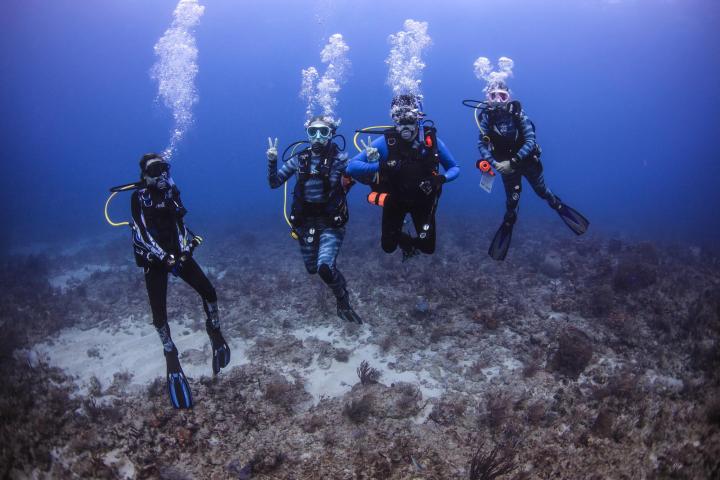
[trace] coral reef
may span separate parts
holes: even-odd
[[[3,330],[0,348],[0,478],[345,479],[718,478],[720,471],[720,260],[706,249],[701,262],[686,248],[606,237],[596,232],[574,239],[558,224],[538,225],[529,220],[519,225],[507,261],[496,264],[485,255],[491,222],[470,224],[462,218],[441,217],[437,254],[404,261],[380,251],[376,218],[357,212],[351,221],[339,265],[347,279],[353,305],[366,321],[365,326],[344,323],[335,316],[333,295],[316,276],[306,275],[297,247],[281,229],[212,231],[196,256],[217,288],[224,332],[233,349],[233,363],[218,376],[212,376],[201,302],[190,288],[173,278],[169,289],[168,312],[196,404],[192,411],[175,411],[170,407],[164,381],[164,361],[151,325],[142,273],[134,267],[126,238],[72,252],[5,258],[0,273],[0,326]],[[104,337],[131,346],[141,365],[121,361],[124,346],[113,349]]]

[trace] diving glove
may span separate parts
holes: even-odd
[[[508,175],[514,173],[514,169],[510,160],[499,162],[495,161],[492,166],[500,173],[503,175]]]
[[[203,240],[202,236],[195,235],[191,241],[190,245],[191,253],[196,248],[202,244]]]

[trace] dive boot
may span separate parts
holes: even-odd
[[[511,241],[514,224],[506,221],[504,221],[499,228],[496,233],[489,248],[488,254],[495,260],[500,261],[504,260],[507,254]]]
[[[176,409],[191,409],[193,406],[192,394],[187,380],[182,370],[178,357],[178,352],[175,348],[169,352],[165,352],[165,356],[167,365],[167,382],[169,395],[172,406]]]
[[[355,322],[362,325],[362,320],[352,308],[349,303],[349,294],[346,287],[346,281],[342,273],[326,264],[322,264],[317,272],[321,278],[331,289],[337,300],[337,313],[340,318],[346,321]]]

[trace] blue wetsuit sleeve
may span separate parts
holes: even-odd
[[[535,132],[532,126],[532,123],[526,115],[522,115],[521,120],[521,128],[523,133],[523,137],[525,140],[523,145],[518,151],[515,156],[522,160],[526,158],[533,150],[535,148],[536,142]]]
[[[493,156],[487,144],[483,141],[483,137],[485,137],[489,130],[489,123],[486,115],[481,115],[480,128],[479,138],[478,145],[478,149],[482,160],[486,160],[492,163],[494,160]]]
[[[446,177],[446,181],[449,182],[455,179],[459,175],[460,169],[452,154],[443,142],[439,138],[437,139],[438,145],[439,160],[445,171],[444,176]]]
[[[292,158],[283,164],[279,170],[277,168],[277,159],[272,161],[268,161],[268,181],[271,188],[277,188],[284,184],[297,170],[298,166],[298,161],[297,156],[293,156]]]
[[[384,136],[373,140],[372,147],[377,148],[380,156],[379,161],[369,163],[365,149],[359,153],[349,161],[346,172],[350,176],[363,183],[369,183],[377,172],[379,172],[380,162],[387,161],[388,149]]]

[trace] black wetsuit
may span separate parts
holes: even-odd
[[[425,181],[431,183],[432,178],[437,175],[440,165],[445,171],[444,177],[448,182],[454,180],[460,171],[457,164],[449,151],[437,136],[434,128],[426,126],[422,137],[409,142],[401,139],[394,128],[386,130],[383,136],[372,142],[372,146],[378,149],[379,158],[378,162],[369,162],[365,151],[359,153],[349,164],[347,171],[350,175],[364,183],[374,183],[374,189],[388,193],[383,209],[381,245],[385,252],[392,253],[400,246],[404,251],[414,248],[431,255],[435,250],[436,238],[435,214],[442,187],[436,185],[430,190],[424,191],[418,186]],[[418,236],[413,238],[402,230],[404,219],[407,214],[411,216]],[[371,182],[370,177],[379,174],[379,182]]]
[[[167,325],[167,308],[166,303],[167,295],[168,273],[172,273],[181,278],[200,294],[206,313],[210,316],[210,310],[217,302],[216,290],[191,255],[194,235],[185,225],[183,219],[186,211],[181,201],[179,191],[174,185],[165,192],[152,188],[141,189],[133,193],[131,200],[133,238],[136,264],[144,268],[146,285],[152,312],[154,326],[159,329]],[[172,272],[168,270],[163,260],[171,253],[178,261]],[[183,256],[187,259],[181,262],[178,260]]]

